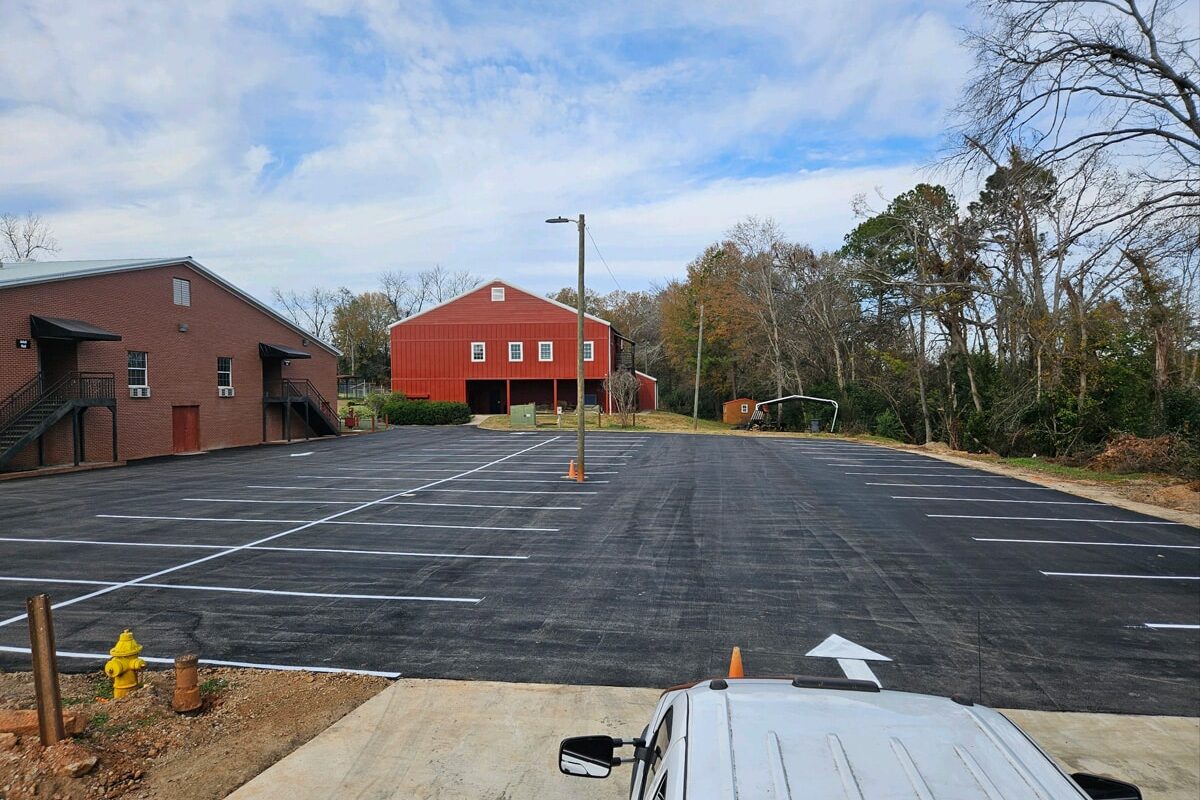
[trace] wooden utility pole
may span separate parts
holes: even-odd
[[[27,598],[27,615],[30,635],[34,682],[40,741],[43,746],[49,746],[65,739],[66,735],[63,722],[50,599],[45,593]]]
[[[699,389],[701,370],[702,343],[703,339],[704,313],[704,307],[701,303],[699,314],[699,332],[697,345],[696,368],[694,391],[693,416],[693,429],[698,430],[698,409]]]
[[[577,337],[577,422],[578,426],[577,439],[577,481],[583,482],[585,474],[585,384],[584,371],[585,367],[584,352],[585,317],[585,217],[581,212],[578,218],[579,249],[578,254]]]

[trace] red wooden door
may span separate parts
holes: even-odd
[[[172,406],[173,437],[173,450],[177,453],[200,451],[199,415],[199,406]]]

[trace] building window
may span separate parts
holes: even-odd
[[[217,387],[232,387],[232,357],[217,357]]]
[[[504,301],[505,299],[505,287],[491,287],[491,300],[495,302]]]
[[[548,362],[553,360],[553,342],[539,342],[539,361]]]
[[[486,359],[486,347],[484,342],[472,342],[471,347],[471,362],[484,362]]]
[[[190,280],[178,278],[173,278],[173,301],[175,305],[184,306],[190,306]]]
[[[508,346],[509,348],[509,362],[518,362],[523,361],[523,342],[510,342]]]
[[[131,387],[143,387],[148,386],[148,356],[147,352],[141,351],[128,351],[127,356],[127,363],[128,385]]]
[[[584,361],[594,361],[594,341],[584,341],[583,346],[583,353]]]

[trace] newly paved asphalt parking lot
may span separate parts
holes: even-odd
[[[571,435],[454,429],[415,429],[154,461],[123,468],[0,483],[0,666],[28,668],[25,597],[44,590],[53,597],[61,667],[96,670],[124,627],[132,627],[150,657],[164,660],[193,649],[207,660],[278,666],[363,669],[408,676],[590,684],[665,686],[724,671],[730,647],[740,645],[752,675],[840,674],[837,662],[804,654],[835,632],[894,660],[871,664],[885,687],[945,694],[961,692],[997,707],[1200,715],[1200,540],[1197,530],[909,452],[833,440],[609,433],[589,437],[589,482],[582,486],[560,479],[575,446]]]

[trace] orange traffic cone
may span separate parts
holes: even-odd
[[[735,646],[732,651],[728,675],[729,678],[744,678],[744,672],[740,648],[741,647]]]
[[[568,473],[565,477],[569,479],[576,480],[578,476],[576,470],[575,461],[571,459]]]

